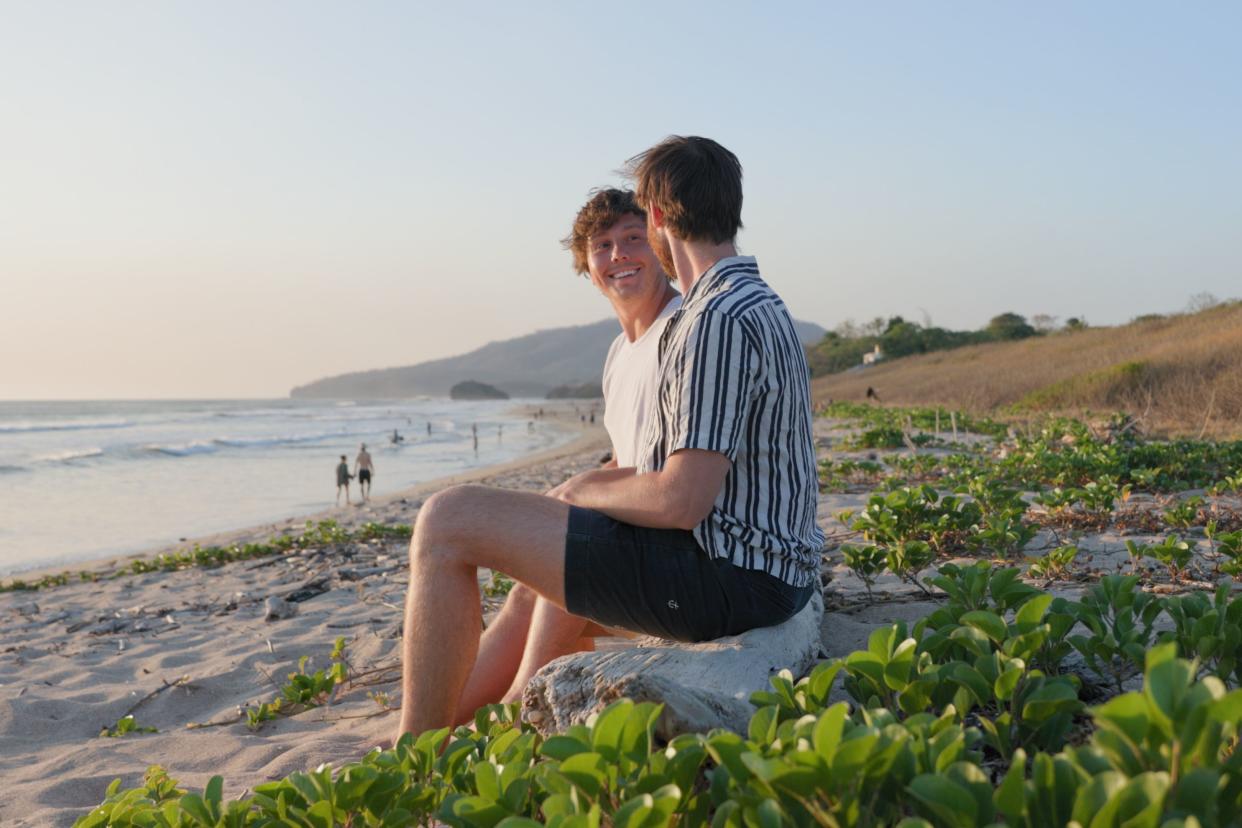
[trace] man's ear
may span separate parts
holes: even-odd
[[[658,206],[652,205],[648,212],[652,225],[657,228],[663,227],[665,217],[663,211]]]

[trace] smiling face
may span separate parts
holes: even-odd
[[[588,236],[587,261],[591,280],[601,292],[618,307],[627,307],[655,301],[663,297],[668,289],[668,279],[648,243],[645,218],[635,214],[624,214],[615,224]]]

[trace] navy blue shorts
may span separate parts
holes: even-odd
[[[619,522],[597,511],[570,506],[565,551],[565,596],[568,612],[606,626],[686,642],[704,641],[781,623],[800,611],[809,602],[815,583],[798,588],[764,572],[741,568],[723,559],[710,559],[688,531],[639,527]]]

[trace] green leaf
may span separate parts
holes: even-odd
[[[654,797],[650,794],[642,794],[625,802],[613,815],[612,823],[615,828],[638,828],[643,825],[644,821],[654,810]]]
[[[999,643],[1007,637],[1007,627],[1004,621],[995,613],[985,610],[975,610],[962,615],[959,621],[983,632],[991,640]]]
[[[480,797],[486,800],[494,802],[501,800],[502,794],[500,779],[500,775],[495,765],[486,761],[480,761],[474,767],[475,786]]]
[[[769,706],[758,709],[752,716],[748,726],[748,739],[760,745],[766,745],[771,743],[775,737],[778,722],[779,710],[776,706]]]
[[[481,828],[491,828],[508,815],[497,803],[475,796],[463,796],[452,803],[452,813],[466,821],[469,825]],[[336,825],[329,802],[322,801],[315,806],[329,805],[324,816],[328,819],[323,828],[332,828]]]
[[[757,807],[757,812],[761,828],[781,828],[782,824],[782,818],[780,806],[774,799],[766,799]]]
[[[559,761],[563,761],[574,755],[591,751],[591,746],[574,737],[563,735],[555,735],[547,738],[540,747],[540,754]]]
[[[913,779],[908,787],[909,792],[924,805],[934,816],[939,823],[966,828],[974,828],[977,823],[977,807],[974,797],[962,786],[943,775],[927,774],[920,774]]]
[[[622,733],[634,705],[627,699],[622,699],[611,704],[599,713],[592,726],[592,749],[614,761],[617,757]]]
[[[984,656],[992,651],[991,640],[986,633],[976,627],[968,626],[959,626],[950,635],[950,640],[961,645],[976,656]]]
[[[813,732],[812,742],[819,755],[823,757],[825,761],[831,763],[841,740],[845,719],[848,714],[848,704],[844,702],[838,702],[822,713],[816,722]]]
[[[849,654],[845,660],[845,667],[850,674],[861,674],[867,678],[879,688],[884,687],[884,673],[885,661],[879,656],[867,651],[856,651]]]
[[[1155,646],[1147,650],[1145,665],[1146,670],[1150,670],[1154,667],[1165,662],[1172,661],[1177,658],[1177,650],[1175,641]]]
[[[938,685],[938,680],[928,677],[912,682],[898,695],[898,704],[902,711],[912,715],[927,710],[931,705],[932,697]]]
[[[1021,717],[1032,722],[1041,722],[1058,713],[1080,707],[1076,690],[1068,681],[1053,678],[1026,698]]]
[[[1034,597],[1021,606],[1016,612],[1014,618],[1016,624],[1025,626],[1039,624],[1043,617],[1045,612],[1054,599],[1052,594],[1044,593]]]
[[[206,803],[200,795],[192,793],[188,793],[180,799],[180,807],[199,825],[209,828],[214,825],[216,821]]]
[[[951,665],[948,675],[951,680],[967,690],[973,698],[974,704],[981,707],[987,706],[991,700],[992,694],[990,685],[977,669],[963,662],[956,662]]]
[[[1021,749],[1017,749],[1010,759],[1010,766],[994,795],[994,803],[997,810],[1016,823],[1026,812],[1025,782],[1026,766],[1026,753]]]
[[[893,648],[893,643],[898,634],[897,625],[878,628],[871,633],[868,639],[868,652],[878,658],[882,663],[886,661]],[[854,655],[858,653],[850,653]]]
[[[1148,730],[1149,725],[1147,701],[1138,693],[1128,693],[1112,699],[1102,705],[1092,708],[1091,713],[1094,718],[1107,722],[1121,731],[1134,744],[1141,744]]]
[[[826,701],[831,690],[832,685],[840,671],[844,666],[843,661],[837,660],[832,662],[816,666],[809,676],[808,684],[809,696],[814,700],[821,702]]]
[[[223,788],[223,778],[219,775],[215,775],[209,781],[204,792],[204,799],[216,807],[212,810],[218,811],[218,807],[222,800]]]
[[[1169,778],[1167,773],[1146,772],[1134,777],[1113,794],[1092,820],[1091,826],[1123,825],[1127,828],[1158,828],[1164,800],[1168,790]]]
[[[1197,815],[1209,821],[1215,812],[1222,771],[1212,768],[1195,768],[1186,773],[1178,782],[1175,793],[1174,808],[1184,813]]]
[[[878,739],[878,734],[871,729],[855,728],[848,735],[839,745],[831,763],[831,768],[835,774],[843,778],[850,778],[860,770],[867,762]]]
[[[917,643],[913,638],[907,638],[896,647],[892,656],[884,667],[884,682],[891,690],[903,690],[907,684],[916,653]]]
[[[1002,702],[1006,702],[1011,698],[1018,683],[1025,672],[1024,666],[1020,661],[1006,667],[994,683],[994,692],[997,699]]]
[[[1242,722],[1242,688],[1230,692],[1213,702],[1210,715],[1213,720],[1238,725]]]
[[[560,763],[559,772],[589,796],[593,798],[597,796],[604,783],[607,771],[607,762],[600,753],[591,752],[574,755]]]
[[[1126,784],[1127,777],[1118,771],[1108,771],[1095,776],[1085,785],[1079,788],[1072,811],[1072,819],[1082,826],[1092,825],[1097,814],[1101,812],[1108,801]]]
[[[742,762],[740,756],[746,749],[744,742],[738,734],[729,731],[721,730],[712,733],[707,740],[707,748],[713,759],[719,765],[723,765],[734,779],[742,781],[750,778],[750,772]]]
[[[1194,671],[1190,662],[1180,659],[1164,659],[1153,662],[1149,656],[1144,685],[1144,694],[1151,703],[1154,723],[1167,735],[1172,736],[1172,725],[1177,717],[1179,704],[1194,679]],[[1175,648],[1175,644],[1171,643],[1153,649]]]
[[[645,702],[636,704],[625,721],[619,744],[619,749],[622,755],[637,763],[641,763],[650,751],[650,735],[661,712],[663,705]]]

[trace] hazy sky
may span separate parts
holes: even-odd
[[[284,396],[291,386],[329,374],[420,362],[539,329],[594,321],[609,315],[607,303],[573,273],[559,242],[590,187],[615,183],[624,160],[670,133],[711,135],[738,154],[746,170],[743,246],[798,317],[831,327],[844,320],[895,314],[973,329],[1001,311],[1080,316],[1100,325],[1184,307],[1192,293],[1242,296],[1242,5],[1233,2],[1015,3],[1004,2],[778,3],[57,2],[0,0],[0,398]]]

